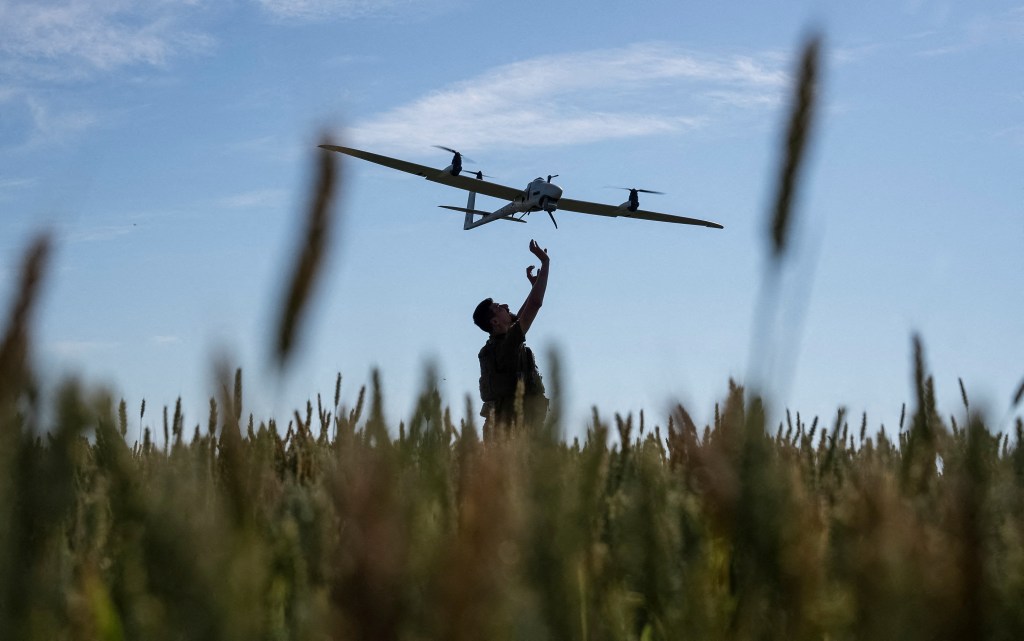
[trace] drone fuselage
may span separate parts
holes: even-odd
[[[557,208],[558,202],[562,195],[562,189],[556,185],[542,178],[538,178],[530,182],[519,197],[496,210],[488,214],[474,210],[475,193],[471,192],[466,208],[445,207],[467,212],[464,228],[469,229],[481,226],[497,219],[505,219],[518,220],[511,217],[517,214],[526,214],[542,210],[552,214]],[[473,214],[482,215],[481,219],[473,221]]]
[[[562,189],[549,181],[539,177],[531,181],[524,192],[524,203],[529,205],[530,208],[522,211],[537,211],[544,210],[550,212],[556,211],[558,202],[562,195]]]

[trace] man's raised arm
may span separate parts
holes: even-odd
[[[531,252],[540,260],[541,266],[537,274],[533,275],[534,266],[527,267],[527,276],[532,285],[531,290],[518,314],[518,321],[524,334],[529,330],[543,302],[548,278],[549,260],[546,250],[540,248],[535,240],[531,240],[529,247]]]

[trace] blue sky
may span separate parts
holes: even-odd
[[[1018,2],[719,3],[477,3],[460,0],[0,1],[0,301],[7,306],[23,246],[37,229],[53,229],[58,245],[37,324],[36,358],[47,373],[76,372],[112,387],[134,407],[170,405],[182,395],[188,424],[205,423],[214,361],[223,355],[245,368],[248,412],[284,419],[318,391],[330,398],[338,370],[348,405],[379,366],[392,423],[409,416],[428,361],[437,365],[445,398],[461,417],[465,394],[476,395],[476,354],[485,336],[469,322],[471,310],[486,295],[518,306],[527,292],[528,241],[535,237],[553,257],[548,299],[529,337],[546,372],[552,348],[562,357],[570,434],[580,434],[593,404],[605,415],[640,411],[662,425],[674,398],[683,401],[697,420],[708,421],[730,378],[747,381],[767,246],[766,227],[797,53],[808,31],[824,36],[820,111],[798,210],[797,242],[780,291],[779,365],[771,381],[775,404],[830,419],[839,405],[894,429],[902,402],[911,400],[910,335],[922,334],[943,412],[959,412],[959,376],[975,404],[1000,420],[1024,372],[1024,162],[1024,6]],[[435,206],[464,204],[464,193],[354,159],[343,161],[340,219],[297,358],[281,382],[268,364],[274,318],[296,241],[316,145],[326,129],[338,142],[441,167],[450,159],[431,145],[458,147],[498,182],[523,187],[535,175],[557,174],[567,197],[616,203],[624,197],[606,185],[638,186],[667,192],[643,199],[645,208],[721,222],[722,231],[561,213],[557,230],[541,215],[524,225],[495,224],[464,233],[460,215]]]

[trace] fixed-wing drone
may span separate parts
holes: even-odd
[[[546,211],[557,229],[554,213],[556,209],[612,217],[622,216],[654,221],[693,225],[722,229],[722,225],[714,222],[648,211],[639,209],[639,193],[662,193],[644,189],[628,188],[629,196],[627,201],[618,206],[566,198],[562,198],[562,189],[550,181],[558,175],[549,175],[546,179],[539,177],[530,182],[525,189],[518,189],[487,181],[482,172],[470,172],[463,169],[463,156],[458,151],[445,147],[439,147],[454,154],[451,163],[442,170],[357,149],[333,145],[319,145],[324,149],[337,152],[426,178],[431,181],[469,191],[466,208],[444,205],[440,207],[465,213],[464,229],[469,230],[499,219],[525,223],[525,216],[532,212]],[[494,211],[484,211],[475,209],[475,197],[478,193],[510,202]],[[471,173],[474,177],[467,177],[462,173]]]

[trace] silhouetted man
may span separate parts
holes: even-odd
[[[537,275],[533,274],[534,266],[527,267],[527,277],[532,285],[531,290],[518,313],[514,315],[510,312],[508,305],[495,302],[490,298],[483,300],[473,312],[473,322],[490,336],[479,353],[481,373],[480,392],[484,404],[480,414],[486,418],[484,428],[487,432],[494,421],[506,427],[513,425],[517,417],[516,406],[517,388],[522,387],[523,417],[526,425],[541,425],[545,418],[548,404],[542,379],[532,352],[525,344],[525,337],[543,303],[549,273],[549,258],[546,251],[542,248],[532,239],[528,248],[540,261],[541,265]]]

